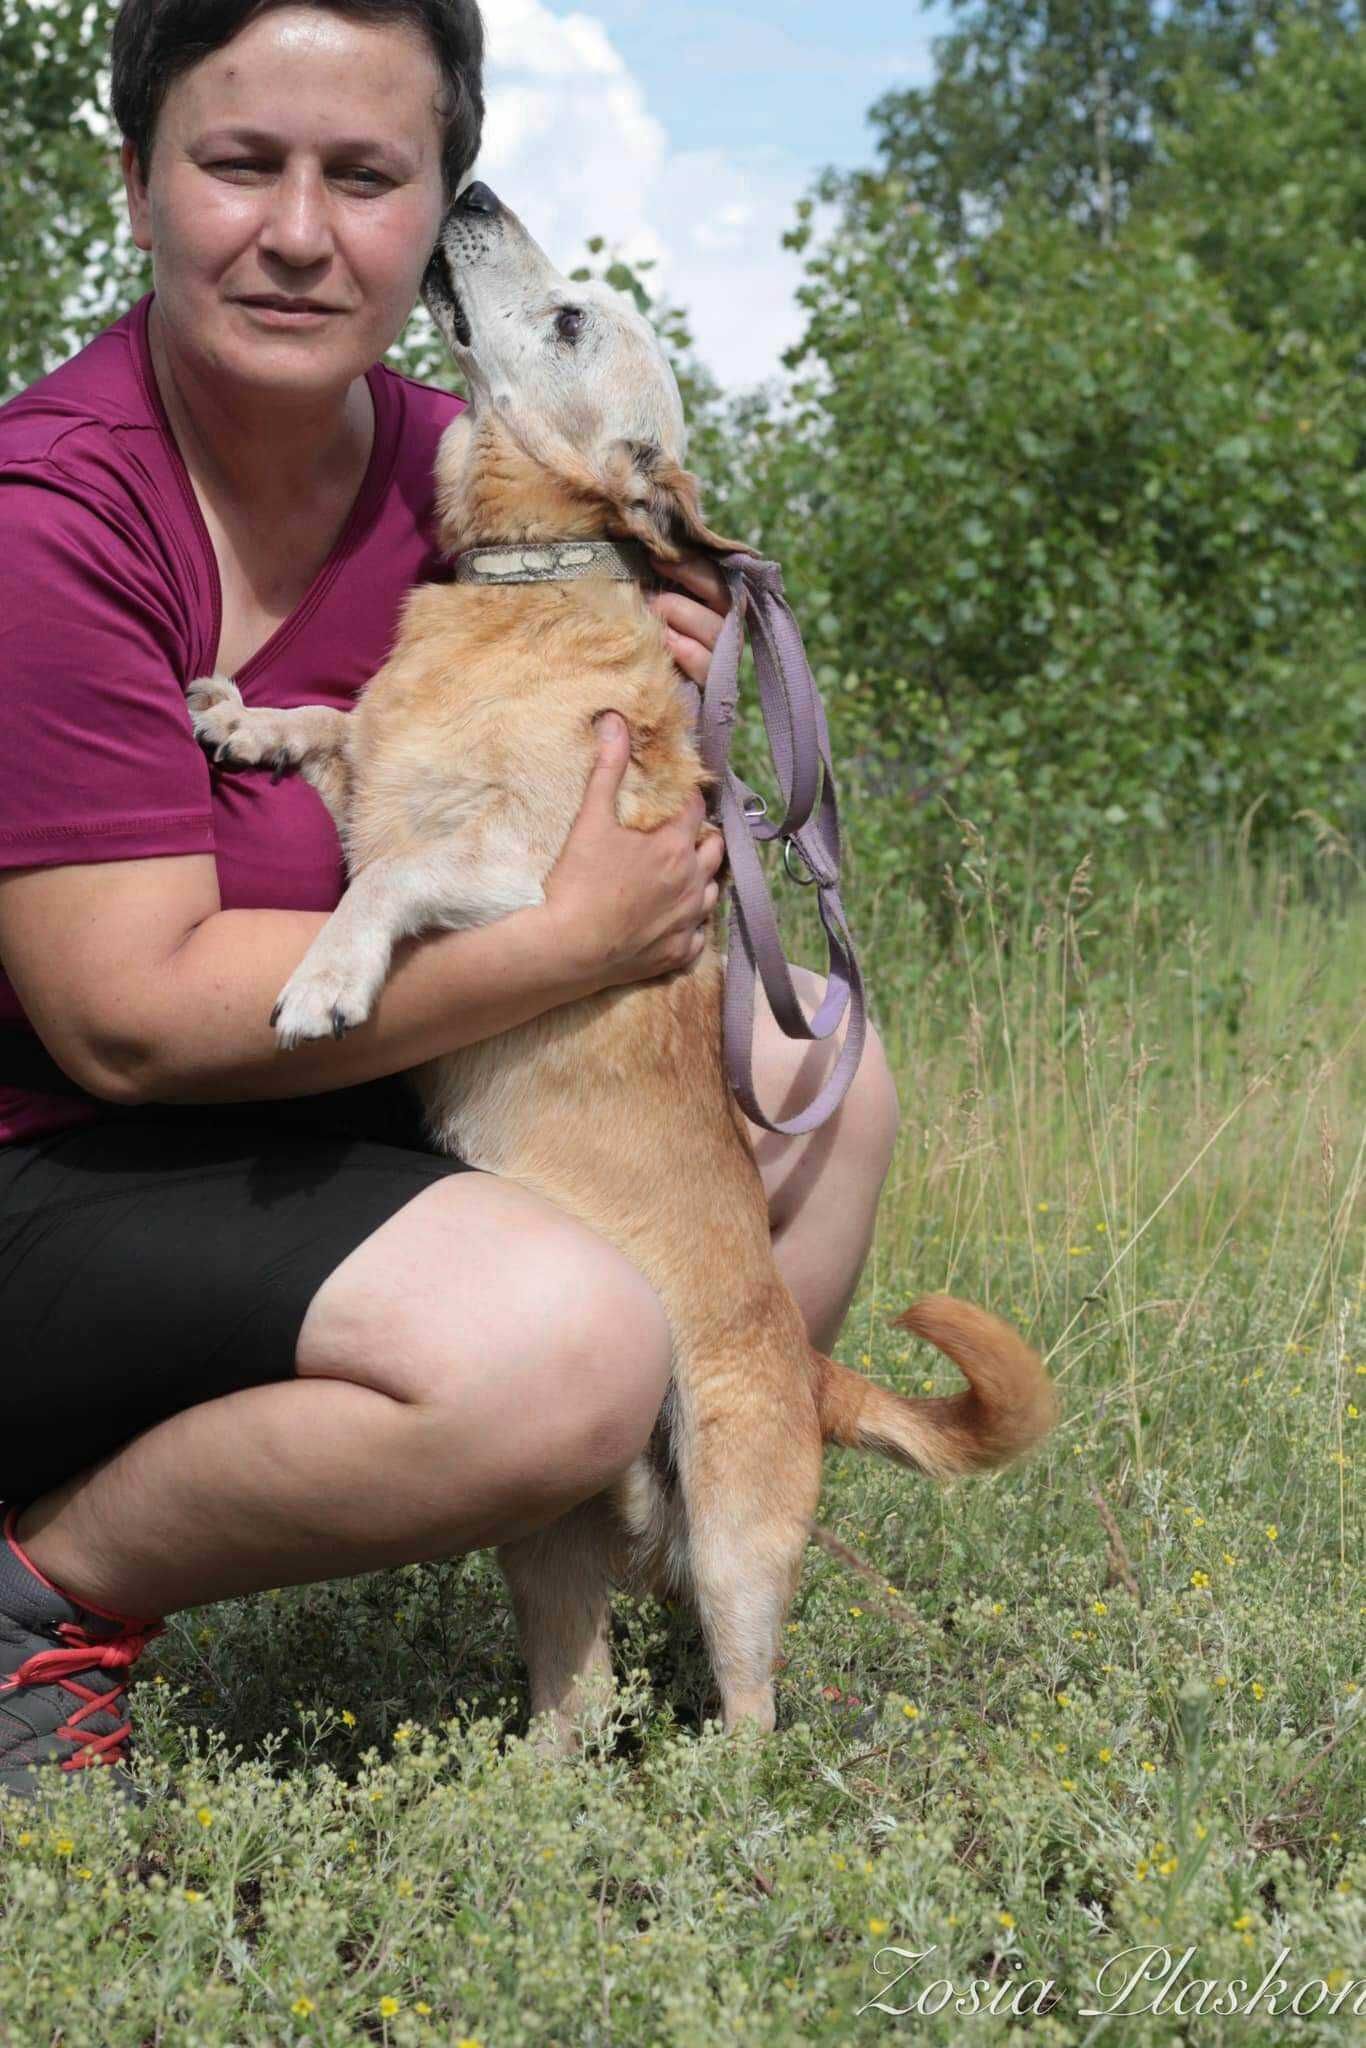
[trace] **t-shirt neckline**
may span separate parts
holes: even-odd
[[[233,678],[239,685],[269,665],[317,607],[372,522],[391,479],[397,448],[390,398],[390,383],[377,363],[364,372],[374,408],[374,430],[368,466],[347,519],[332,550],[296,608],[236,672]],[[161,396],[150,354],[148,323],[154,291],[147,292],[133,310],[134,355],[147,403],[161,434],[187,506],[200,549],[212,601],[208,659],[216,657],[222,629],[222,586],[216,554],[195,490]]]

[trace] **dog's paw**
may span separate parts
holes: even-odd
[[[583,1745],[578,1728],[573,1718],[562,1710],[555,1709],[538,1714],[529,1721],[526,1739],[528,1746],[541,1761],[548,1763],[568,1762],[582,1754]]]
[[[195,737],[206,748],[222,748],[245,707],[237,685],[230,679],[217,674],[196,679],[186,690],[185,699]]]
[[[285,987],[271,1012],[270,1021],[282,1050],[290,1050],[303,1043],[331,1036],[341,1039],[347,1031],[364,1023],[372,1012],[379,984],[356,979],[355,972],[322,964],[310,966],[307,956]]]
[[[211,753],[216,764],[232,770],[269,765],[273,770],[272,781],[277,782],[288,767],[296,767],[308,751],[297,729],[292,730],[292,714],[265,707],[246,707],[236,684],[231,679],[216,675],[198,679],[187,688],[186,701],[195,738]]]

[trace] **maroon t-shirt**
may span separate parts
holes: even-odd
[[[213,672],[221,625],[221,594],[214,550],[157,388],[146,337],[150,292],[78,354],[0,407],[0,869],[204,853],[214,855],[222,908],[334,909],[346,884],[338,833],[320,796],[301,778],[218,768],[195,740],[183,696],[189,682]],[[450,566],[437,551],[432,523],[434,458],[441,433],[463,408],[459,398],[376,365],[366,373],[376,416],[371,462],[343,532],[301,603],[235,677],[246,703],[284,707],[313,702],[346,709],[391,653],[402,596],[417,583],[449,581]],[[100,1110],[79,1100],[0,1085],[0,1143],[37,1136],[93,1119]],[[24,1019],[15,991],[0,972],[0,1024]]]

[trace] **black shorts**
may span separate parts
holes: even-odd
[[[410,1082],[396,1078],[279,1102],[122,1107],[96,1122],[0,1148],[0,1503],[25,1504],[173,1413],[245,1387],[293,1378],[298,1335],[312,1296],[347,1254],[435,1179],[471,1168],[427,1146]]]

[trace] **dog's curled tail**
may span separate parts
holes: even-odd
[[[946,1294],[924,1296],[893,1321],[893,1327],[908,1329],[947,1355],[969,1380],[969,1390],[950,1397],[907,1398],[816,1352],[819,1377],[817,1394],[824,1441],[875,1452],[937,1478],[1000,1467],[1046,1436],[1058,1417],[1058,1398],[1039,1357],[1007,1322],[987,1311]]]

